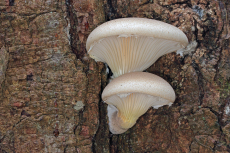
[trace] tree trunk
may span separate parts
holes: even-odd
[[[0,0],[0,130],[0,152],[6,153],[45,152],[88,153],[92,152],[99,153],[119,152],[124,153],[132,152],[139,153],[149,152],[154,153],[166,152],[171,153],[177,152],[186,153],[226,153],[230,152],[230,40],[230,2],[226,0],[119,0],[56,0]],[[174,53],[168,54],[162,57],[146,71],[159,75],[172,85],[176,93],[176,102],[170,107],[162,107],[158,109],[149,109],[147,113],[138,119],[137,124],[122,135],[112,135],[108,130],[107,105],[101,101],[101,93],[108,82],[109,76],[103,63],[96,62],[88,56],[85,47],[86,40],[90,32],[99,25],[107,21],[124,17],[141,17],[155,19],[171,24],[181,29],[188,37],[190,45],[181,55]]]

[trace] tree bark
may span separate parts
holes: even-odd
[[[45,152],[111,153],[119,152],[156,153],[165,152],[172,153],[176,152],[187,153],[226,153],[230,152],[230,40],[230,2],[226,0],[119,0],[41,0],[32,1],[25,0],[0,0],[0,130],[0,152],[6,153]],[[181,55],[174,53],[168,54],[162,57],[146,71],[160,76],[169,82],[176,92],[176,101],[171,107],[165,106],[158,109],[149,109],[147,113],[138,119],[137,124],[122,135],[112,135],[108,130],[107,105],[101,101],[101,93],[107,84],[110,76],[106,71],[104,63],[96,62],[88,56],[85,45],[89,33],[99,25],[107,21],[125,17],[141,17],[155,19],[174,25],[183,31],[188,37],[190,45]]]

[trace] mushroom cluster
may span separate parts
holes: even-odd
[[[97,61],[101,61],[108,64],[113,73],[113,80],[107,85],[102,94],[102,100],[108,104],[109,129],[114,134],[120,134],[125,132],[135,124],[138,118],[146,112],[151,106],[156,109],[164,105],[171,105],[175,100],[175,93],[172,87],[163,79],[158,76],[143,71],[153,64],[158,58],[165,54],[178,50],[187,46],[188,40],[185,34],[179,29],[169,24],[157,20],[141,18],[121,18],[123,19],[118,19],[107,22],[94,29],[89,36],[86,43],[86,48],[90,56]]]

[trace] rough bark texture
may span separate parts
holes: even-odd
[[[176,152],[191,153],[230,153],[230,40],[230,2],[226,0],[113,0],[34,0],[0,0],[0,143],[0,152],[6,153],[45,152],[71,152],[86,153],[95,152],[99,153],[132,152],[150,152],[156,153],[165,152],[172,153]],[[106,105],[101,100],[100,95],[108,80],[104,63],[97,63],[88,57],[85,47],[86,38],[94,28],[104,22],[120,17],[143,17],[157,19],[171,24],[181,29],[192,43],[191,47],[184,51],[184,57],[173,53],[163,56],[146,71],[159,75],[170,83],[175,90],[177,98],[174,104],[170,107],[162,107],[157,110],[151,109],[137,121],[136,125],[125,133],[120,135],[113,135],[109,132]]]

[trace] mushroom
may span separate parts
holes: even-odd
[[[102,94],[102,100],[108,104],[107,111],[108,109],[109,125],[110,131],[114,134],[120,134],[126,131],[134,125],[139,117],[143,115],[151,106],[156,109],[164,105],[171,105],[175,100],[175,93],[173,89],[170,84],[160,77],[156,75],[150,73],[144,72],[130,72],[132,73],[127,73],[116,78],[109,83],[105,88]]]
[[[154,63],[157,59],[163,55],[171,52],[176,51],[187,46],[188,40],[185,34],[181,30],[176,27],[166,23],[159,21],[151,19],[141,18],[122,18],[107,22],[99,26],[91,32],[87,40],[86,44],[86,48],[90,56],[97,61],[99,61],[107,63],[111,69],[113,73],[113,77],[117,77],[121,75],[126,73],[138,71],[142,71],[146,69]]]

